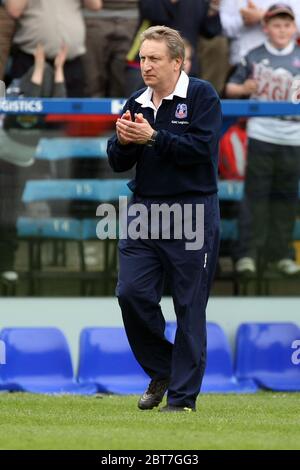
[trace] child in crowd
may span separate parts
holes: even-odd
[[[292,248],[293,230],[297,212],[300,158],[300,123],[298,119],[291,116],[261,117],[249,119],[247,127],[248,137],[248,158],[245,181],[245,198],[243,202],[239,223],[240,236],[237,255],[236,272],[242,275],[256,273],[258,254],[264,254],[264,260],[281,273],[288,276],[300,275],[300,266],[294,262]],[[263,23],[267,39],[264,45],[254,49],[248,54],[231,77],[226,87],[227,98],[249,98],[265,101],[291,101],[298,95],[295,87],[300,78],[300,48],[295,41],[296,32],[295,15],[291,8],[283,3],[271,6],[265,13]]]

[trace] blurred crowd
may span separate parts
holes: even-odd
[[[55,68],[61,64],[61,72],[56,74],[56,83],[65,82],[65,90],[59,89],[59,95],[65,94],[69,97],[126,97],[142,85],[139,69],[139,34],[150,25],[162,24],[178,29],[186,40],[187,48],[186,70],[191,75],[210,80],[222,96],[226,80],[230,72],[251,49],[265,42],[262,21],[264,12],[275,0],[188,0],[0,0],[0,79],[5,79],[7,86],[13,82],[18,86],[26,73],[26,91],[20,86],[20,93],[47,96],[56,96],[57,90],[52,89],[48,84],[54,80]],[[300,2],[296,0],[285,0],[295,11],[297,24],[300,28]],[[36,90],[36,86],[28,88],[28,77],[34,84],[40,86],[44,78],[48,85]]]

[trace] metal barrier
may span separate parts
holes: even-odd
[[[0,101],[0,113],[9,114],[59,114],[66,115],[71,114],[94,115],[104,114],[105,115],[119,115],[126,100],[122,98],[115,99],[12,99]],[[277,116],[300,115],[300,105],[285,101],[269,102],[250,100],[222,100],[221,103],[224,117]]]

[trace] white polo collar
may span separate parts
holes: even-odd
[[[274,55],[279,56],[284,56],[292,53],[295,47],[295,41],[291,41],[284,49],[278,49],[273,46],[269,41],[265,41],[265,46],[268,52]]]
[[[169,95],[163,98],[165,100],[172,100],[176,96],[183,98],[187,98],[187,93],[189,82],[189,78],[186,73],[182,71],[176,84],[174,91]],[[143,106],[140,106],[143,108],[152,108],[156,113],[159,107],[159,105],[156,109],[152,100],[153,90],[151,87],[147,87],[147,88],[139,97],[134,100]]]

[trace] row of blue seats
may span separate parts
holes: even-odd
[[[45,218],[41,219],[26,217],[19,217],[17,221],[17,231],[19,237],[37,237],[54,239],[54,238],[67,240],[68,239],[80,241],[81,240],[92,240],[96,238],[96,233],[97,225],[100,219],[90,219],[88,218],[84,219],[60,218]],[[116,236],[116,233],[109,233],[111,237]]]
[[[27,217],[19,217],[17,221],[17,229],[19,237],[32,237],[53,238],[79,240],[91,240],[96,238],[96,231],[97,225],[100,219],[90,218],[80,219],[82,220],[62,217],[40,219]],[[238,221],[235,219],[221,219],[221,236],[222,240],[238,240]],[[300,240],[300,220],[297,220],[295,224],[293,236],[293,240]],[[112,238],[118,236],[118,230],[113,233],[109,232],[109,236]],[[107,231],[112,227],[107,227]]]
[[[3,329],[0,334],[0,390],[13,391],[24,391],[34,393],[66,393],[91,395],[96,393],[141,394],[147,386],[149,379],[136,361],[131,351],[123,328],[85,328],[80,335],[80,356],[77,380],[74,376],[70,353],[67,341],[62,332],[56,328],[11,328]],[[300,391],[300,328],[292,323],[249,323],[241,324],[237,332],[236,343],[236,359],[234,368],[228,339],[220,326],[214,323],[207,323],[208,347],[207,366],[203,382],[202,391],[208,393],[253,393],[262,388],[278,391]],[[176,324],[167,324],[166,336],[171,342],[175,338]]]
[[[30,180],[26,182],[25,188],[22,197],[22,202],[27,203],[37,201],[62,200],[81,200],[105,202],[118,201],[120,196],[129,196],[133,195],[127,185],[128,179],[106,179],[102,180],[90,179],[74,179],[68,180],[61,179],[57,180]],[[221,201],[239,201],[242,199],[244,190],[244,183],[240,181],[228,180],[222,180],[218,182],[218,193]],[[299,184],[299,198],[300,196],[300,182]]]
[[[120,196],[125,196],[130,197],[131,193],[127,185],[127,180],[123,179],[87,180],[62,180],[43,180],[27,181],[23,194],[22,199],[25,204],[40,201],[63,200],[74,200],[97,201],[103,203],[117,201]],[[25,217],[20,217],[17,223],[18,235],[22,237],[39,237],[71,238],[75,240],[86,240],[95,238],[95,227],[98,221],[90,219],[81,220],[66,218],[58,218],[40,219]],[[219,181],[218,185],[219,189],[219,196],[221,201],[240,201],[243,196],[243,183],[236,181]],[[238,228],[236,219],[223,219],[221,225],[222,240],[236,240],[238,237]],[[300,220],[296,220],[293,236],[295,240],[300,240]]]
[[[35,155],[37,159],[55,161],[70,158],[82,158],[86,157],[88,158],[107,159],[107,153],[106,151],[108,138],[76,138],[72,137],[72,138],[61,137],[59,138],[43,138],[39,140]]]

